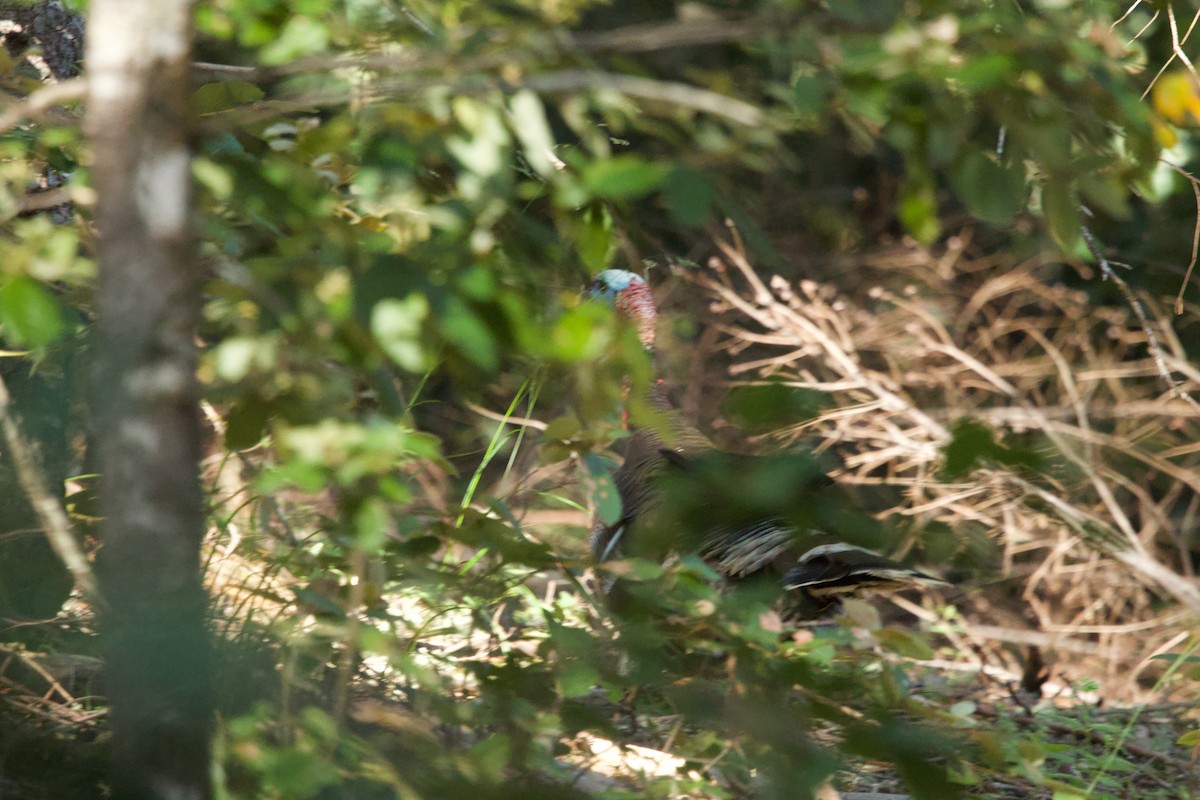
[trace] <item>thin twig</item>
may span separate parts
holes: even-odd
[[[52,496],[40,467],[34,446],[25,439],[11,410],[11,398],[5,381],[0,376],[0,425],[3,429],[4,439],[12,459],[18,481],[33,509],[53,550],[74,578],[77,586],[88,601],[98,608],[105,606],[90,564],[79,545],[62,504]]]
[[[32,93],[19,102],[8,107],[0,116],[0,133],[4,133],[25,119],[36,119],[54,106],[84,99],[87,91],[87,81],[83,78],[72,78],[55,84],[49,84]]]
[[[1098,243],[1085,224],[1081,229],[1085,243],[1095,259],[1105,278],[1112,281],[1117,286],[1136,315],[1147,338],[1147,347],[1158,369],[1160,376],[1167,385],[1172,395],[1184,401],[1200,412],[1200,403],[1182,388],[1182,384],[1176,379],[1166,362],[1163,349],[1142,304],[1125,281],[1113,270],[1112,263],[1102,253]]]

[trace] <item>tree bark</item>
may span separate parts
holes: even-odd
[[[182,798],[199,800],[210,797],[212,704],[210,644],[204,626],[206,602],[200,578],[199,548],[204,528],[198,468],[200,444],[194,337],[200,299],[191,225],[189,74],[190,48],[190,5],[184,0],[93,0],[90,6],[85,64],[89,88],[86,128],[92,143],[98,248],[96,409],[101,472],[102,546],[100,566],[102,592],[110,608],[105,619],[114,758],[113,788],[116,798]]]

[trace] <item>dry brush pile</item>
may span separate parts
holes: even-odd
[[[951,240],[940,253],[911,244],[863,258],[834,283],[762,278],[739,246],[718,242],[719,254],[696,280],[707,296],[735,384],[771,382],[819,393],[826,399],[822,413],[772,437],[834,451],[842,463],[841,482],[892,487],[895,501],[882,515],[910,519],[917,527],[954,531],[960,551],[982,536],[994,542],[994,558],[983,558],[964,582],[962,625],[952,634],[964,659],[999,658],[1012,670],[1021,669],[995,643],[1036,648],[1062,663],[1055,680],[1097,679],[1109,700],[1141,698],[1164,669],[1155,655],[1179,651],[1200,608],[1200,589],[1194,575],[1196,521],[1200,504],[1200,408],[1191,397],[1200,391],[1200,368],[1189,362],[1176,330],[1198,330],[1196,304],[1171,317],[1153,297],[1139,297],[1147,327],[1131,305],[1098,305],[1060,280],[1061,271],[1088,269],[1047,259],[1021,261],[973,252],[969,234]],[[959,475],[947,475],[947,459],[955,446],[982,451]]]

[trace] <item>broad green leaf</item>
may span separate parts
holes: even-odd
[[[580,421],[572,413],[552,419],[543,433],[543,437],[548,440],[570,440],[580,433],[581,429]]]
[[[201,86],[193,93],[193,105],[197,114],[205,114],[217,112],[258,101],[264,96],[263,90],[254,84],[238,81],[219,81]]]
[[[426,357],[420,341],[422,324],[429,311],[428,302],[424,295],[414,293],[403,299],[387,298],[376,303],[371,312],[371,331],[385,352],[402,368],[414,372],[422,371],[426,365]]]
[[[366,500],[355,512],[353,518],[353,524],[358,546],[365,552],[369,554],[376,554],[385,542],[389,529],[389,516],[383,497],[374,497]]]
[[[607,208],[601,204],[595,203],[588,206],[581,215],[576,234],[578,255],[590,272],[597,273],[607,267],[616,247],[612,231],[613,219]]]
[[[493,783],[498,783],[502,780],[505,768],[508,762],[511,745],[510,737],[503,734],[493,733],[472,745],[468,751],[471,766],[483,779]]]
[[[601,303],[580,303],[582,304],[570,309],[559,318],[551,334],[554,356],[562,361],[573,362],[596,357],[611,341],[612,326],[603,324],[606,319],[611,321],[612,312]]]
[[[328,48],[330,32],[326,22],[302,15],[292,15],[274,39],[259,52],[264,64],[282,64],[306,56],[322,52]]]
[[[1028,189],[1024,165],[1018,162],[1005,167],[979,151],[970,151],[951,169],[950,176],[956,192],[971,211],[981,219],[997,224],[1011,223],[1014,216],[1027,207]]]
[[[1049,176],[1042,187],[1042,208],[1051,234],[1063,252],[1071,252],[1079,239],[1081,230],[1079,215],[1079,202],[1075,192],[1075,186],[1071,180],[1062,176]]]
[[[64,333],[64,322],[59,304],[40,283],[25,277],[14,277],[0,288],[0,323],[7,338],[15,344],[37,347],[44,346],[58,339]]]
[[[225,447],[232,451],[248,449],[258,444],[266,434],[271,411],[268,405],[255,395],[249,395],[235,403],[226,416]]]
[[[900,220],[911,235],[920,242],[928,244],[937,239],[941,231],[940,223],[937,214],[937,203],[934,188],[928,181],[909,177],[901,191],[898,212]]]
[[[705,224],[711,216],[715,193],[713,187],[704,174],[696,170],[681,166],[674,169],[663,179],[662,188],[663,196],[672,218],[679,224],[694,227],[699,227]]]
[[[792,85],[792,99],[798,111],[804,114],[816,116],[822,113],[825,109],[830,89],[830,83],[827,77],[813,75],[800,75],[795,78]]]
[[[510,101],[510,112],[513,118],[515,134],[521,143],[527,160],[537,173],[544,177],[551,177],[557,170],[557,165],[562,164],[554,153],[555,143],[542,104],[538,96],[528,90],[519,90]]]
[[[627,155],[591,163],[583,170],[584,183],[594,196],[614,200],[639,198],[657,189],[669,171],[669,167],[663,164],[649,162],[635,156]]]
[[[788,386],[778,383],[735,387],[728,395],[724,409],[737,422],[738,426],[754,433],[765,433],[815,418],[828,403],[828,395],[812,390]]]
[[[561,695],[566,698],[580,697],[588,693],[595,686],[599,684],[600,678],[598,671],[592,665],[576,660],[571,660],[561,665],[557,672],[557,679]]]
[[[593,504],[600,519],[607,525],[612,525],[620,519],[622,508],[622,503],[612,476],[615,465],[611,460],[593,452],[589,452],[584,455],[583,459]]]
[[[1128,219],[1130,215],[1129,198],[1129,190],[1121,181],[1118,175],[1111,171],[1101,173],[1092,173],[1081,176],[1079,180],[1079,190],[1083,200],[1090,208],[1121,220]]]
[[[439,316],[439,326],[443,336],[457,347],[475,365],[488,372],[494,371],[499,366],[499,354],[494,334],[477,314],[465,303],[456,297],[451,297]]]
[[[1011,56],[992,53],[979,55],[971,58],[960,68],[954,72],[954,80],[972,90],[977,91],[994,88],[1002,85],[1012,77],[1018,66]]]
[[[874,632],[881,645],[901,656],[919,660],[928,660],[933,658],[933,652],[928,643],[916,633],[895,628],[882,628]]]
[[[1038,469],[1042,464],[1042,457],[1034,450],[1023,447],[1010,447],[997,441],[991,428],[973,419],[961,419],[952,426],[952,439],[944,448],[943,473],[947,479],[952,480],[964,476],[983,462],[993,462],[1020,469]]]

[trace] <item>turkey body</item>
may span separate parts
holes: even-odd
[[[597,564],[628,556],[662,559],[670,552],[696,552],[730,585],[772,574],[806,616],[829,607],[842,597],[859,592],[946,584],[941,580],[887,558],[848,539],[870,542],[879,539],[878,524],[867,513],[858,511],[807,453],[790,453],[768,456],[745,456],[719,451],[704,435],[673,409],[660,384],[651,389],[647,404],[660,414],[661,425],[635,427],[627,440],[624,461],[612,476],[621,501],[621,514],[615,522],[593,521],[589,546]],[[605,298],[637,325],[643,345],[652,350],[656,311],[647,284],[639,277],[623,270],[607,270],[598,276],[589,294]],[[601,585],[606,592],[614,586],[611,577]]]

